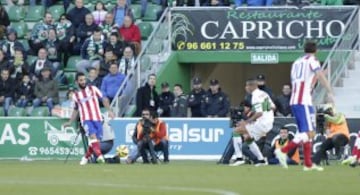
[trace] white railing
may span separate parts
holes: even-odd
[[[323,64],[322,68],[328,79],[331,85],[331,86],[335,86],[341,77],[345,72],[347,68],[349,60],[351,59],[353,51],[359,48],[359,14],[358,7],[354,7],[352,13],[345,25],[344,31],[341,34],[337,40],[334,45]],[[326,89],[321,86],[318,83],[313,90],[313,101],[315,105],[320,104],[326,103]]]

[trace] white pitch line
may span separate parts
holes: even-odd
[[[136,189],[140,188],[149,189],[161,190],[170,191],[174,191],[195,192],[201,192],[222,195],[241,195],[238,193],[221,189],[209,188],[184,187],[178,186],[160,186],[148,185],[150,186],[144,185],[125,184],[123,183],[119,184],[109,183],[89,183],[69,182],[47,181],[42,181],[36,180],[38,181],[20,180],[6,180],[0,179],[0,184],[12,184],[33,185],[65,185],[78,186],[80,185],[94,187],[92,186],[100,187],[123,188]]]

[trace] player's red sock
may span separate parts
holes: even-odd
[[[85,157],[88,158],[92,155],[93,151],[92,147],[90,146],[88,146],[88,148],[86,152]]]
[[[304,144],[303,142],[303,146],[304,160],[304,164],[306,167],[310,167],[312,166],[311,153],[312,143],[310,142],[305,142]]]
[[[356,146],[355,145],[352,149],[352,156],[357,156],[358,152],[358,150]]]
[[[298,144],[294,143],[296,142],[290,141],[289,141],[287,145],[280,150],[284,153],[287,153],[291,150],[296,147],[298,147]]]
[[[93,150],[96,155],[97,156],[101,156],[102,154],[100,148],[100,144],[97,140],[95,143],[94,141],[91,145]]]

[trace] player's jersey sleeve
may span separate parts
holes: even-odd
[[[262,107],[262,102],[259,96],[259,93],[254,93],[252,96],[252,101],[251,99],[252,105],[252,110],[256,112],[263,112]]]
[[[321,69],[320,62],[316,59],[312,59],[310,63],[310,67],[313,72],[316,72]]]
[[[78,103],[79,103],[75,93],[78,93],[76,92],[75,92],[72,97],[72,101],[70,107],[71,108],[77,110],[78,110]]]

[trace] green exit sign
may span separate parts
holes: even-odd
[[[251,64],[277,64],[279,61],[279,54],[277,53],[251,53]]]

